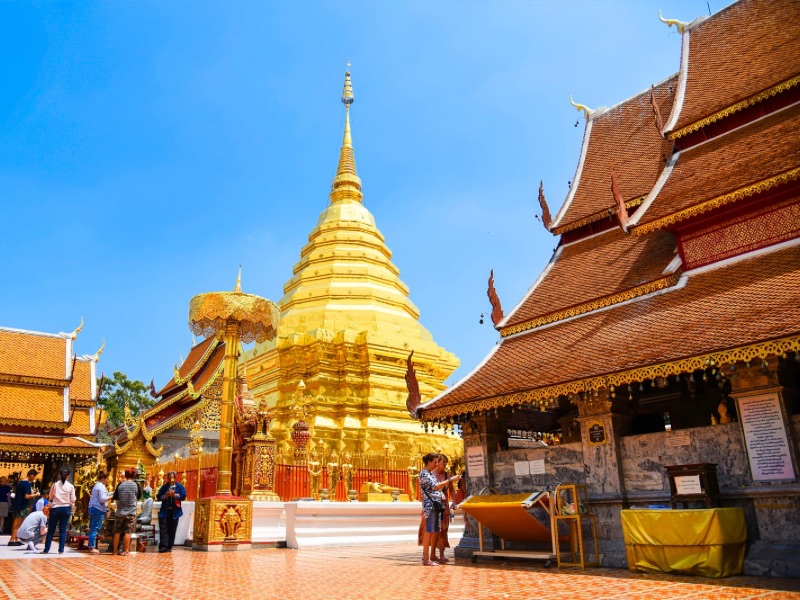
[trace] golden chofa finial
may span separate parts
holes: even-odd
[[[240,264],[239,267],[236,283],[233,291],[236,293],[242,293],[241,282],[241,276],[242,268]]]
[[[77,339],[77,335],[82,329],[84,325],[84,318],[82,317],[79,325],[75,330],[68,334],[63,333],[60,335],[63,335],[74,341]]]
[[[105,341],[103,338],[100,349],[90,358],[95,362],[96,362],[98,361],[100,356],[103,352],[105,347]]]
[[[570,103],[579,111],[583,111],[586,118],[589,119],[593,111],[585,105],[576,103],[573,100],[570,94]]]
[[[670,27],[673,25],[675,25],[679,33],[683,34],[686,27],[689,24],[675,19],[667,19],[663,18],[662,14],[659,8],[659,20],[664,23],[665,23]]]

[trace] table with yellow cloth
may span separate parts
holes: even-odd
[[[741,508],[715,508],[711,509],[669,510],[621,510],[622,524],[629,570],[634,571],[654,571],[698,575],[710,577],[724,577],[742,573],[746,536],[744,512]]]

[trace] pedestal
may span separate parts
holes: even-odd
[[[249,550],[252,545],[252,515],[253,503],[251,499],[232,496],[215,496],[198,500],[195,512],[193,549],[205,551],[240,550]]]

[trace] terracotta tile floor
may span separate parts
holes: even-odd
[[[335,598],[417,599],[426,597],[459,598],[616,599],[620,598],[695,599],[800,598],[800,580],[736,577],[719,580],[681,576],[633,574],[621,569],[588,569],[585,574],[573,569],[544,569],[540,562],[482,561],[475,565],[464,559],[438,567],[422,567],[419,548],[408,545],[395,545],[298,550],[268,549],[226,553],[201,553],[178,547],[170,554],[147,553],[123,557],[70,553],[23,558],[9,558],[10,551],[0,553],[0,598],[73,598],[82,600],[139,598],[220,599],[278,598],[282,599]]]

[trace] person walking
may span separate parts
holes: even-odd
[[[49,505],[45,505],[41,511],[35,511],[30,513],[21,524],[19,528],[18,535],[21,542],[27,544],[27,550],[36,551],[36,547],[46,535],[48,530],[47,528],[50,509]]]
[[[182,514],[181,502],[186,499],[186,490],[183,485],[176,481],[176,474],[173,470],[167,474],[166,480],[157,493],[157,500],[162,502],[159,512],[159,553],[171,552],[175,539],[178,522]]]
[[[32,485],[35,480],[38,473],[37,469],[30,469],[27,474],[27,479],[21,479],[16,486],[12,507],[14,518],[12,524],[12,533],[8,546],[18,546],[22,545],[17,536],[19,527],[23,521],[31,511],[30,500],[38,498],[39,493],[33,491]]]
[[[90,523],[89,526],[89,533],[87,542],[90,549],[90,553],[95,554],[99,553],[97,546],[97,539],[107,512],[107,502],[112,494],[108,492],[107,487],[109,476],[104,471],[100,471],[97,475],[97,480],[92,489],[90,496],[88,510]]]
[[[64,553],[68,534],[69,523],[73,512],[76,499],[75,488],[67,479],[70,474],[69,468],[62,468],[60,472],[60,480],[51,486],[49,494],[50,504],[50,513],[48,521],[48,528],[43,555],[49,552],[57,525],[59,532],[59,554]]]
[[[129,468],[124,471],[125,481],[121,482],[116,488],[113,496],[117,503],[115,514],[113,545],[113,554],[118,556],[120,535],[123,535],[123,550],[122,555],[126,556],[130,555],[130,539],[135,527],[137,501],[141,496],[141,490],[134,480],[136,469]]]

